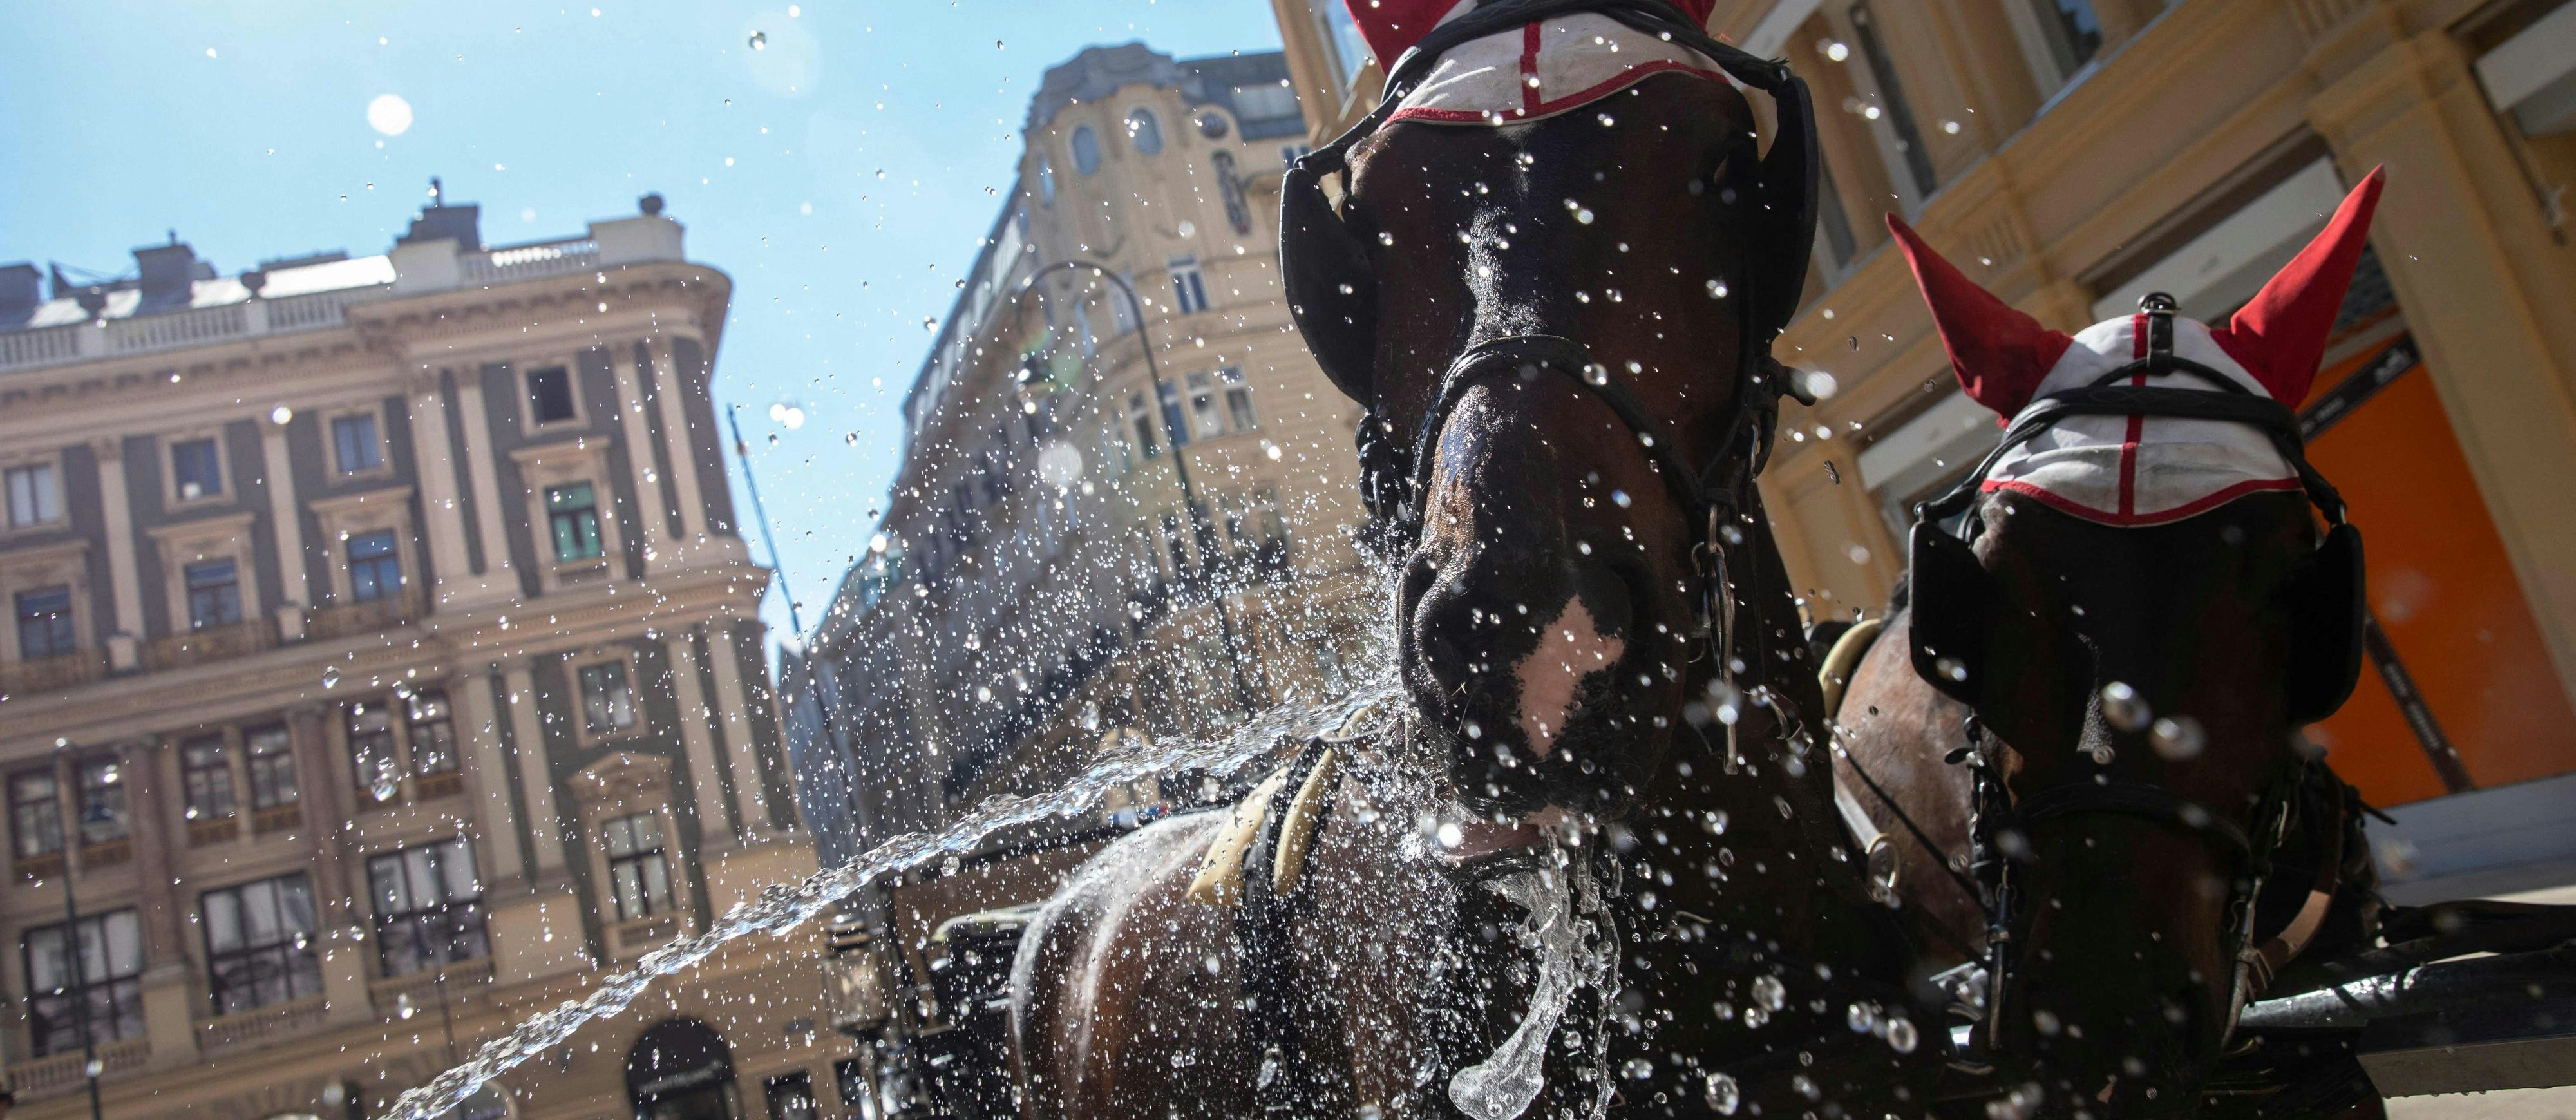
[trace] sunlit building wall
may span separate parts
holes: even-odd
[[[1830,374],[1837,392],[1813,410],[1790,407],[1763,488],[1780,542],[1816,621],[1880,612],[1902,568],[1911,504],[1955,482],[1997,438],[1995,420],[1959,394],[1903,259],[1888,249],[1884,214],[1901,215],[1979,283],[2062,332],[2132,311],[2146,290],[2174,293],[2186,314],[2222,321],[2311,235],[2348,186],[2383,164],[2389,181],[2360,274],[2306,409],[2314,461],[2340,486],[2370,544],[2371,607],[2422,703],[2401,707],[2383,659],[2374,659],[2352,704],[2308,732],[2373,804],[2396,807],[2397,826],[2373,826],[2382,871],[2400,902],[2576,882],[2576,833],[2563,827],[2576,782],[2576,487],[2576,268],[2566,201],[2576,170],[2576,6],[2561,0],[1996,0],[1720,0],[1710,29],[1760,56],[1787,58],[1815,89],[1826,182],[1804,309],[1777,348],[1785,362]],[[1374,106],[1381,79],[1340,0],[1272,0],[1317,144]]]
[[[756,610],[768,573],[745,560],[708,389],[732,282],[683,254],[683,229],[648,195],[641,210],[544,243],[485,246],[474,205],[434,200],[386,254],[279,259],[227,276],[176,239],[136,251],[135,273],[100,279],[0,266],[0,604],[0,791],[9,802],[8,875],[0,880],[0,983],[9,997],[0,1043],[24,1115],[87,1115],[85,1068],[94,1054],[107,1116],[367,1116],[535,1012],[586,993],[607,971],[708,926],[746,893],[814,866],[791,796]],[[802,1100],[833,1076],[819,1015],[819,937],[747,940],[630,1013],[535,1057],[468,1108],[470,1116],[584,1119],[694,1101],[752,1116],[770,1093]]]
[[[1376,608],[1374,580],[1350,542],[1359,517],[1353,437],[1358,411],[1328,384],[1294,333],[1277,287],[1275,232],[1278,175],[1307,132],[1278,53],[1179,60],[1133,44],[1088,50],[1047,72],[1026,124],[1027,149],[904,406],[908,440],[875,551],[849,573],[791,683],[793,719],[811,735],[823,733],[811,682],[831,673],[833,731],[854,761],[853,799],[863,839],[940,824],[990,792],[1046,790],[1079,771],[1111,740],[1186,738],[1292,695],[1310,696],[1354,668]],[[1195,781],[1113,794],[1111,809],[1195,796]],[[1137,309],[1092,264],[1134,285]],[[831,757],[808,749],[809,770]]]

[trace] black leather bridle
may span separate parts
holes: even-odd
[[[2320,560],[2349,566],[2354,580],[2348,614],[2358,628],[2359,536],[2338,493],[2308,461],[2296,414],[2280,402],[2251,393],[2221,372],[2173,353],[2174,299],[2160,292],[2142,298],[2149,353],[2078,388],[2044,396],[2017,416],[1994,449],[1952,489],[1917,507],[1911,543],[1912,609],[1931,626],[1913,630],[1911,660],[1928,683],[1975,709],[1985,697],[1984,665],[1965,666],[1961,654],[1981,663],[1982,646],[1943,619],[1949,594],[1972,599],[1976,594],[1957,585],[1984,572],[1969,543],[1982,527],[1974,511],[1986,478],[2007,453],[2071,416],[2125,416],[2216,421],[2247,425],[2265,434],[2297,475],[2306,494],[2330,526]],[[2051,820],[2090,815],[2123,816],[2190,833],[2223,853],[2239,872],[2230,902],[2229,951],[2240,963],[2229,1026],[2256,981],[2243,963],[2254,940],[2254,910],[2301,778],[2299,767],[2285,767],[2265,780],[2249,823],[2155,783],[2096,777],[2059,784],[2016,800],[2006,784],[2001,746],[1972,713],[1966,724],[1968,743],[1951,757],[1972,767],[1969,865],[1977,900],[1987,919],[1986,1038],[1991,1041],[2002,1024],[2018,902],[2012,856],[2002,838]],[[2122,384],[2136,378],[2185,375],[2210,383],[2217,392]],[[2343,667],[2343,689],[2326,708],[2339,704],[2357,670],[2357,647]],[[1943,523],[1964,514],[1964,535],[1954,535]],[[1864,782],[1902,816],[1886,792],[1862,773]]]

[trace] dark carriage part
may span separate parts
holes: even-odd
[[[1029,905],[956,916],[942,923],[930,938],[929,981],[943,1025],[912,1038],[912,1054],[939,1114],[961,1120],[1006,1120],[1019,1114],[1011,1077],[1008,1045],[1009,980],[1021,938],[1041,907]]]
[[[2576,942],[2545,950],[2445,961],[2363,978],[2251,1004],[2239,1019],[2240,1047],[2222,1066],[2207,1088],[2213,1099],[2255,1102],[2251,1111],[2228,1111],[2227,1115],[2271,1116],[2308,1115],[2366,1090],[2384,1097],[2576,1085]],[[2567,917],[2564,907],[2551,914],[2525,914],[2525,920]]]

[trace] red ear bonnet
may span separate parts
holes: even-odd
[[[2296,408],[2305,399],[2367,240],[2369,225],[2384,182],[2383,171],[2375,167],[2345,198],[2323,230],[2223,327],[2212,331],[2213,340],[2262,384],[2274,399]]]
[[[2005,417],[2016,415],[2028,402],[2073,341],[2067,334],[2047,329],[2032,317],[2008,305],[1972,281],[1922,241],[1911,227],[1891,213],[1886,219],[1917,280],[1958,380],[1971,399]]]

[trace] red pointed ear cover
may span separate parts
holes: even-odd
[[[2274,399],[2296,408],[2306,397],[2367,240],[2370,222],[2384,182],[2383,170],[2375,167],[2345,198],[2323,230],[2223,327],[2212,331],[2214,341],[2262,384]]]
[[[2008,305],[1972,281],[1922,241],[1912,228],[1891,213],[1886,220],[1907,260],[1930,310],[1955,374],[1971,399],[2004,417],[2015,415],[2030,401],[2039,386],[2073,342],[2071,336],[2046,328],[2034,318]]]

